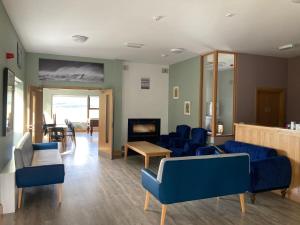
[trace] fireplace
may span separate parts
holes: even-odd
[[[160,119],[142,119],[138,118],[140,119],[128,119],[128,141],[148,141],[154,143],[158,141],[159,140],[160,132]]]

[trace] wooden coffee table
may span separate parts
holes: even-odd
[[[159,156],[164,156],[168,158],[170,155],[171,151],[167,149],[163,148],[159,146],[146,141],[139,141],[135,142],[128,142],[125,146],[125,151],[124,158],[126,161],[128,153],[128,149],[130,149],[144,156],[145,158],[145,168],[148,168],[149,166],[149,161],[150,157]]]

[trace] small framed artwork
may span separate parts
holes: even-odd
[[[20,69],[22,68],[22,56],[23,54],[22,49],[19,43],[17,41],[17,64]]]
[[[5,68],[3,74],[3,98],[2,113],[3,117],[2,130],[2,135],[5,136],[13,131],[13,116],[14,94],[14,90],[15,76],[13,72],[7,68]]]
[[[184,104],[184,115],[191,115],[191,102],[189,101],[185,101]]]
[[[141,78],[141,89],[150,89],[150,78]]]
[[[173,99],[179,99],[179,86],[174,86],[173,89]]]

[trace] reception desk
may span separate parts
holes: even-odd
[[[254,125],[240,124],[235,124],[235,140],[248,143],[253,144],[269,147],[276,149],[280,155],[285,155],[290,159],[292,166],[292,183],[287,195],[288,198],[295,201],[300,202],[300,131],[296,131],[287,129],[268,127]]]

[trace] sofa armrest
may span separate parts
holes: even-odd
[[[53,165],[47,165],[39,166],[25,167],[16,170],[16,184],[18,188],[37,186],[62,183],[64,182],[65,171],[64,168],[64,164],[55,164]]]
[[[288,188],[291,182],[291,166],[290,162],[288,158],[284,156],[277,156],[261,160],[251,161],[251,182],[249,191],[253,193],[271,190],[281,189]]]
[[[143,187],[152,194],[158,199],[159,199],[159,189],[160,183],[157,179],[157,175],[155,174],[150,170],[146,169],[142,169],[141,172],[141,178]]]
[[[42,143],[32,144],[33,148],[33,150],[41,150],[54,149],[58,149],[58,143],[56,142],[52,142],[48,143]]]
[[[216,146],[207,146],[205,147],[198,147],[196,150],[196,154],[197,156],[206,155],[221,154],[215,147]]]

